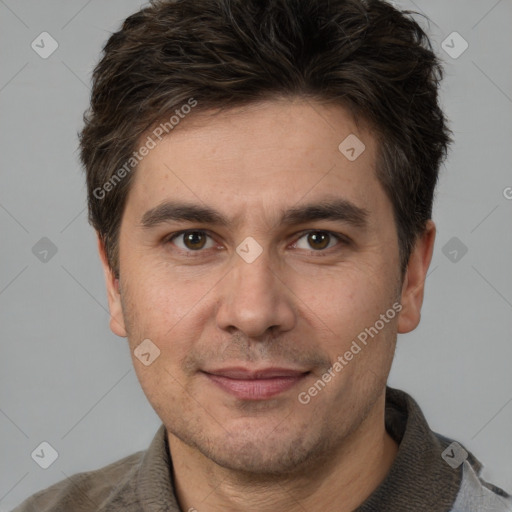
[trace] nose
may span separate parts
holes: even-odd
[[[257,259],[249,263],[236,254],[232,255],[234,260],[232,269],[221,282],[219,292],[221,297],[217,312],[217,326],[231,333],[239,331],[251,339],[262,339],[270,333],[274,334],[291,330],[294,326],[296,321],[296,308],[294,308],[291,285],[278,272],[279,265],[271,266],[272,261],[266,248]]]

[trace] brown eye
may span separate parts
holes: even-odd
[[[314,231],[305,232],[294,244],[294,248],[310,251],[323,251],[326,249],[330,249],[337,245],[340,245],[340,250],[346,243],[342,235],[338,235],[329,231],[314,230]]]
[[[195,230],[197,231],[188,231],[175,234],[169,241],[184,251],[199,251],[202,249],[210,249],[213,245],[213,241],[207,233],[203,231]]]
[[[330,239],[331,235],[325,232],[312,232],[307,235],[307,240],[309,244],[313,249],[318,250],[325,249],[329,244]]]
[[[206,242],[206,238],[203,232],[191,232],[184,235],[184,242],[187,247],[192,250],[195,250],[203,248]]]

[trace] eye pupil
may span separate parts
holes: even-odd
[[[203,233],[196,231],[194,232],[190,232],[184,235],[184,241],[186,246],[190,249],[201,249],[205,244],[205,238]]]
[[[318,250],[323,249],[328,246],[329,240],[329,234],[322,232],[313,232],[308,234],[308,242],[313,249]]]

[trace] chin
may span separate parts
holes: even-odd
[[[218,437],[201,440],[206,442],[194,442],[193,446],[197,449],[206,457],[220,466],[238,473],[263,476],[268,475],[283,475],[295,473],[303,466],[310,465],[312,462],[330,454],[323,435],[313,436],[311,430],[304,429],[294,432],[260,431],[253,432],[246,428],[233,432],[225,431],[219,432]]]

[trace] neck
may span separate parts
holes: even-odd
[[[282,475],[266,475],[244,474],[221,467],[169,433],[169,444],[172,455],[175,491],[182,510],[189,511],[212,512],[220,510],[227,512],[267,512],[278,510],[286,512],[303,508],[312,512],[331,510],[350,512],[363,503],[385,478],[396,456],[398,446],[385,430],[384,421],[384,395],[359,428],[344,440],[342,445],[319,460],[290,474]]]

